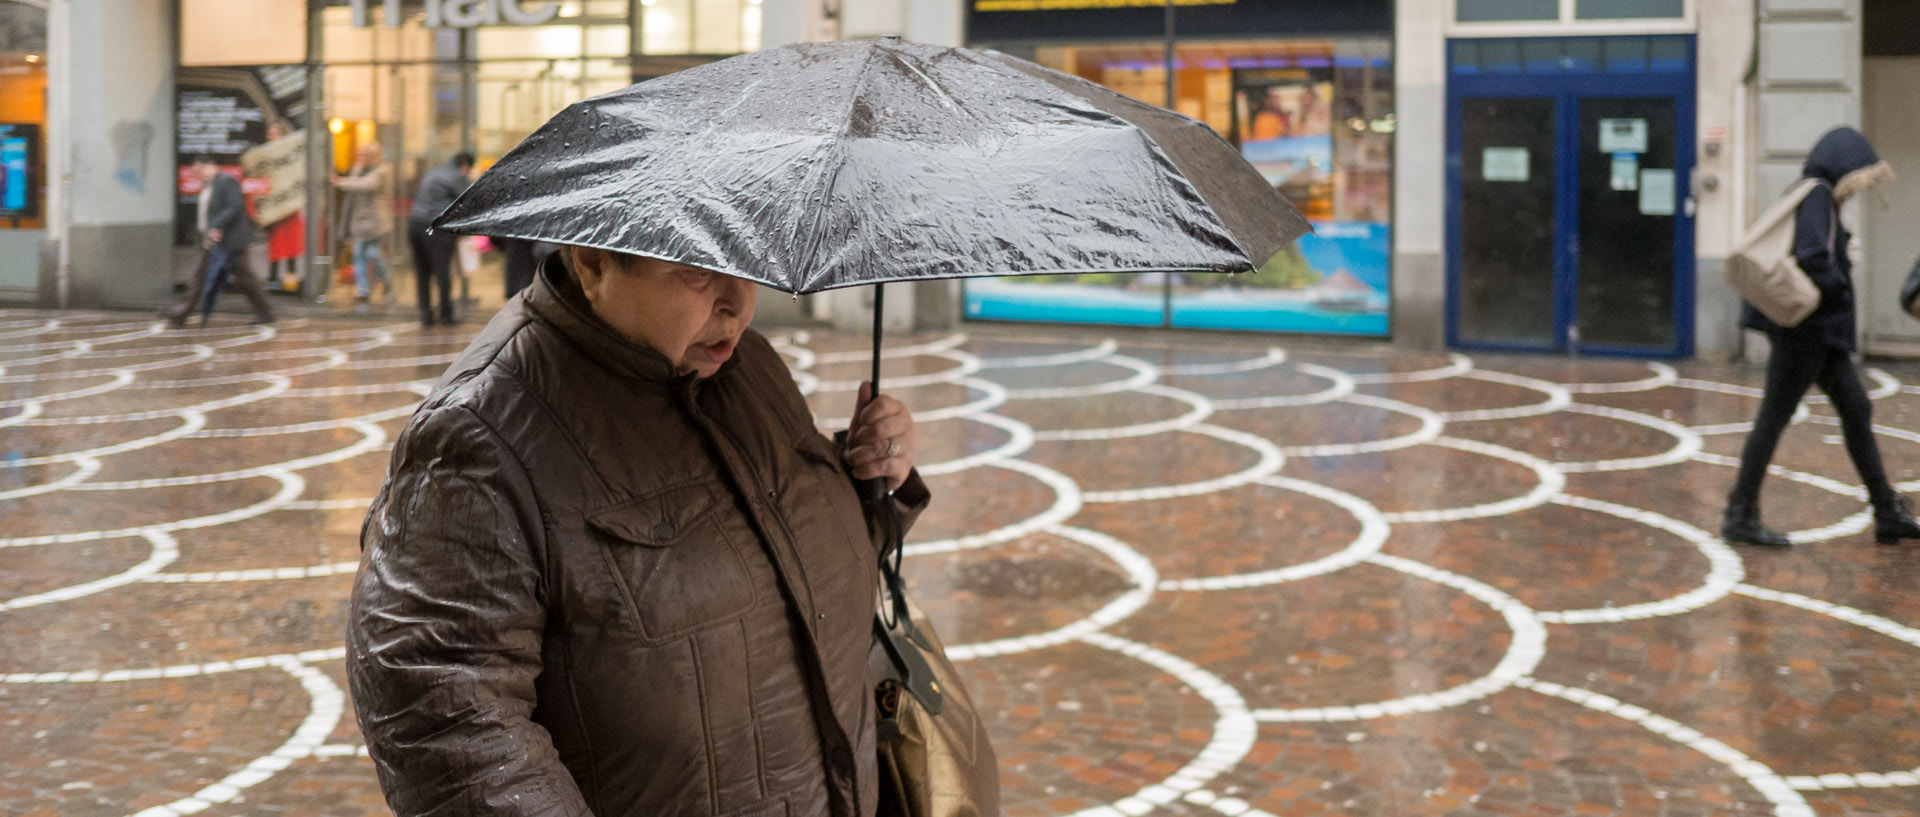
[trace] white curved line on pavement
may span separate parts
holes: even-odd
[[[1448,365],[1432,369],[1408,372],[1385,372],[1352,374],[1352,378],[1358,384],[1369,385],[1411,383],[1446,379],[1464,375],[1474,370],[1474,363],[1468,356],[1457,353],[1450,353]]]
[[[1259,455],[1258,461],[1242,471],[1221,477],[1191,483],[1131,489],[1123,489],[1082,493],[1082,500],[1087,503],[1121,503],[1192,496],[1237,487],[1274,475],[1284,466],[1285,458],[1279,448],[1264,438],[1248,433],[1223,427],[1201,424],[1179,432],[1206,436],[1252,449]]]
[[[907,358],[925,354],[934,354],[950,351],[963,344],[970,338],[962,332],[932,341],[919,344],[888,347],[883,346],[881,356],[883,360]],[[870,361],[872,356],[870,349],[857,350],[816,354],[816,360],[820,364],[849,363]]]
[[[1569,412],[1609,418],[1639,425],[1659,431],[1675,438],[1675,446],[1659,454],[1637,457],[1592,461],[1553,463],[1561,472],[1572,473],[1635,470],[1667,466],[1685,462],[1701,451],[1703,442],[1700,434],[1689,427],[1641,412],[1604,406],[1573,404],[1564,409]]]
[[[982,369],[1019,368],[1054,366],[1093,361],[1114,353],[1117,349],[1117,341],[1108,337],[1095,346],[1084,349],[1056,354],[999,358],[981,358]]]
[[[1477,700],[1506,689],[1530,675],[1545,656],[1547,633],[1543,623],[1529,607],[1505,593],[1475,579],[1408,559],[1376,553],[1367,558],[1367,562],[1459,590],[1502,614],[1512,635],[1507,651],[1487,675],[1447,689],[1373,703],[1307,708],[1266,708],[1254,710],[1253,717],[1261,722],[1344,722],[1435,711]]]
[[[1336,505],[1354,516],[1362,527],[1355,539],[1338,552],[1300,564],[1258,572],[1163,581],[1159,588],[1170,591],[1206,591],[1267,586],[1327,574],[1362,562],[1380,551],[1392,530],[1383,515],[1370,503],[1352,494],[1307,481],[1276,475],[1260,480],[1261,484],[1308,495]]]
[[[1204,787],[1215,778],[1236,766],[1250,753],[1257,738],[1258,727],[1238,690],[1218,677],[1187,660],[1150,646],[1097,631],[1082,637],[1082,642],[1137,659],[1176,678],[1215,707],[1217,715],[1210,741],[1195,759],[1158,784],[1150,785],[1110,806],[1100,806],[1076,812],[1071,817],[1119,817],[1145,814]]]
[[[388,438],[384,429],[371,423],[357,422],[346,426],[362,433],[360,439],[342,448],[320,454],[272,464],[207,474],[143,479],[112,482],[89,482],[71,486],[68,490],[83,491],[120,491],[207,484],[276,475],[283,472],[294,472],[322,465],[339,462],[374,451],[384,450]]]
[[[1726,766],[1752,786],[1775,807],[1774,817],[1816,817],[1816,813],[1799,793],[1768,767],[1725,744],[1698,731],[1665,717],[1607,696],[1576,688],[1534,679],[1521,679],[1516,686],[1535,692],[1569,701],[1587,708],[1619,717],[1678,743],[1689,747]]]
[[[1669,533],[1693,545],[1709,563],[1709,569],[1700,586],[1675,596],[1650,602],[1616,607],[1540,612],[1539,617],[1546,622],[1571,624],[1617,622],[1679,614],[1704,607],[1726,597],[1745,577],[1744,562],[1736,551],[1708,532],[1687,523],[1649,510],[1581,496],[1562,495],[1553,499],[1556,504],[1602,513]]]
[[[73,452],[18,459],[10,462],[0,462],[0,468],[38,465],[89,460],[146,448],[191,435],[203,428],[206,421],[205,415],[195,412],[184,412],[179,415],[181,422],[178,426],[156,434],[121,443]]]
[[[1426,408],[1402,401],[1356,392],[1339,398],[1341,402],[1374,408],[1413,417],[1421,423],[1413,432],[1397,437],[1353,443],[1333,443],[1284,446],[1280,449],[1288,456],[1309,457],[1330,457],[1393,451],[1433,442],[1441,437],[1445,423],[1438,413]]]
[[[251,505],[217,514],[163,523],[126,528],[0,538],[0,548],[61,544],[137,535],[150,531],[167,533],[227,524],[261,515],[281,507],[298,496],[305,489],[305,481],[297,474],[277,469],[273,472],[262,475],[271,477],[281,482],[281,489],[273,496]]]
[[[1541,392],[1547,396],[1544,401],[1534,404],[1497,408],[1442,412],[1441,416],[1449,422],[1477,421],[1524,418],[1554,413],[1568,406],[1572,400],[1570,391],[1561,385],[1540,379],[1487,370],[1476,370],[1461,377],[1515,386]]]
[[[1535,487],[1522,496],[1475,505],[1455,508],[1388,512],[1384,514],[1388,522],[1394,524],[1410,522],[1446,522],[1506,515],[1545,504],[1564,489],[1565,476],[1550,464],[1531,455],[1501,446],[1450,437],[1439,437],[1428,444],[1477,454],[1507,461],[1528,468],[1534,472],[1537,482]]]
[[[215,583],[302,579],[340,575],[350,575],[356,573],[358,565],[357,560],[299,567],[246,569],[238,570],[207,571],[187,573],[158,573],[144,577],[141,581],[151,583]]]
[[[309,713],[286,742],[270,754],[256,759],[237,771],[187,797],[137,812],[133,817],[179,817],[200,812],[214,805],[231,802],[239,798],[242,791],[270,778],[296,760],[313,756],[315,750],[327,740],[345,712],[345,694],[325,673],[308,666],[295,658],[275,657],[269,663],[298,680],[309,696]]]
[[[61,478],[51,482],[0,491],[0,500],[11,500],[64,490],[91,478],[101,470],[103,464],[95,459],[80,457],[73,460],[74,470]]]
[[[1648,391],[1672,385],[1678,381],[1678,371],[1669,364],[1658,362],[1648,362],[1647,367],[1655,373],[1650,377],[1635,381],[1567,384],[1566,388],[1571,392],[1577,394],[1612,394]]]
[[[69,400],[99,395],[128,385],[135,380],[134,373],[126,370],[114,370],[111,378],[108,382],[70,391],[32,397],[0,401],[0,408],[10,408],[17,407],[30,403],[44,404],[50,402]]]
[[[1152,365],[1128,356],[1114,354],[1101,358],[1097,362],[1109,364],[1133,370],[1134,374],[1124,379],[1083,386],[1019,389],[1007,389],[1009,399],[1020,400],[1061,399],[1096,396],[1136,390],[1157,380],[1160,371]]]
[[[1089,615],[1071,624],[1043,633],[947,647],[949,660],[958,661],[1038,650],[1070,642],[1119,623],[1146,605],[1158,583],[1158,574],[1150,560],[1125,543],[1108,535],[1090,530],[1057,525],[1044,531],[1094,549],[1113,561],[1128,575],[1130,585],[1128,590]]]
[[[177,558],[179,554],[176,540],[165,532],[148,530],[141,533],[151,546],[148,558],[124,571],[115,575],[36,594],[0,601],[0,612],[81,598],[109,589],[149,579]]]
[[[1052,506],[1031,518],[989,532],[946,539],[906,544],[904,555],[915,556],[986,547],[1014,540],[1035,532],[1058,526],[1079,513],[1083,503],[1082,494],[1076,482],[1055,470],[1023,460],[1011,459],[985,464],[989,466],[1017,472],[1037,479],[1053,490],[1056,498]]]
[[[1039,440],[1104,440],[1139,437],[1188,429],[1204,421],[1213,414],[1214,406],[1206,397],[1191,391],[1155,383],[1140,386],[1133,392],[1172,399],[1186,403],[1190,409],[1184,414],[1173,418],[1127,426],[1107,428],[1073,428],[1036,431],[1035,438]]]
[[[983,413],[976,416],[964,417],[954,419],[978,422],[1005,430],[1009,435],[1009,441],[996,448],[952,460],[915,466],[923,476],[932,476],[954,473],[980,466],[1010,460],[1030,450],[1034,443],[1034,433],[1028,425],[996,414]]]
[[[979,361],[971,356],[947,351],[930,351],[919,355],[955,361],[959,365],[942,371],[910,375],[888,376],[882,372],[882,392],[931,385],[951,383],[975,373],[980,369]],[[866,379],[838,381],[819,381],[815,387],[818,392],[841,392],[856,391]]]
[[[1287,360],[1287,353],[1283,348],[1275,346],[1268,349],[1266,353],[1258,357],[1230,363],[1169,365],[1160,367],[1164,376],[1204,376],[1250,372],[1281,365]]]
[[[1331,381],[1330,385],[1321,391],[1296,395],[1278,395],[1248,398],[1231,398],[1213,399],[1216,410],[1239,410],[1303,406],[1327,403],[1346,398],[1355,393],[1355,382],[1351,376],[1339,370],[1308,363],[1297,366],[1300,372]]]

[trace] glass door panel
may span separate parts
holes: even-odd
[[[1675,346],[1676,234],[1685,180],[1676,164],[1676,106],[1673,97],[1614,98],[1590,97],[1579,100],[1579,185],[1576,331],[1570,333],[1582,346],[1643,347],[1662,350]]]
[[[1462,100],[1459,193],[1460,244],[1457,289],[1457,339],[1466,343],[1550,347],[1556,343],[1555,162],[1557,102],[1550,98],[1470,98]]]

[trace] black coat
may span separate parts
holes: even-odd
[[[228,173],[216,173],[211,181],[212,191],[208,207],[207,226],[211,229],[219,229],[222,234],[219,246],[231,252],[243,250],[251,246],[255,240],[255,228],[247,211],[245,199],[240,183]]]
[[[1744,306],[1742,325],[1767,332],[1772,339],[1821,344],[1850,351],[1855,347],[1856,325],[1855,302],[1851,278],[1852,264],[1847,248],[1851,235],[1839,218],[1836,193],[1866,186],[1876,173],[1884,173],[1885,166],[1866,138],[1853,128],[1841,127],[1828,132],[1811,149],[1802,176],[1827,182],[1811,191],[1796,210],[1794,253],[1800,265],[1822,294],[1819,305],[1801,324],[1791,328],[1782,328],[1749,305]]]

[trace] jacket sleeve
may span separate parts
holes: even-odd
[[[559,759],[547,730],[532,721],[546,615],[542,525],[530,481],[510,451],[480,419],[463,407],[424,409],[401,435],[388,481],[361,534],[364,552],[349,608],[347,670],[357,718],[390,805],[399,817],[493,815],[588,816],[582,793]]]
[[[1793,251],[1799,264],[1820,291],[1823,298],[1845,287],[1848,283],[1835,263],[1834,254],[1838,250],[1832,246],[1836,227],[1834,223],[1834,198],[1832,188],[1826,185],[1820,185],[1813,188],[1796,209],[1795,232]]]
[[[354,192],[363,192],[376,191],[380,189],[384,181],[385,172],[383,168],[368,173],[357,175],[338,176],[335,184],[338,189]]]
[[[207,222],[210,228],[220,230],[224,233],[232,233],[236,231],[236,221],[247,217],[245,207],[245,195],[238,181],[222,173],[223,181],[216,179],[213,200],[209,204],[209,210]]]
[[[902,539],[910,531],[918,517],[930,503],[931,497],[930,491],[916,468],[910,471],[907,479],[893,493],[889,499],[899,511]],[[873,537],[876,548],[882,552],[891,545],[886,536],[889,521],[882,516],[886,511],[886,505],[865,505],[867,526]],[[836,451],[843,451],[846,446],[847,430],[836,431],[832,438]],[[849,477],[858,493],[861,487],[860,480],[852,478],[849,472]]]
[[[432,180],[430,194],[423,194],[421,197],[437,205],[439,210],[432,214],[436,217],[466,190],[467,185],[464,177],[455,172],[446,172],[435,176]]]

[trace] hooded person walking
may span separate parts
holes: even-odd
[[[1894,172],[1859,131],[1842,126],[1826,133],[1810,151],[1802,175],[1822,182],[1807,195],[1796,211],[1793,251],[1800,266],[1820,292],[1820,304],[1802,323],[1782,328],[1750,305],[1744,308],[1743,326],[1767,332],[1772,348],[1761,407],[1742,452],[1740,469],[1723,518],[1722,535],[1729,541],[1775,546],[1789,545],[1787,538],[1761,524],[1758,502],[1761,484],[1781,435],[1809,387],[1817,384],[1831,401],[1840,419],[1846,448],[1868,492],[1874,512],[1876,541],[1890,545],[1901,539],[1920,538],[1920,528],[1888,480],[1872,430],[1872,406],[1851,357],[1855,349],[1856,319],[1848,244],[1851,236],[1841,221],[1839,206],[1855,194],[1892,178]]]

